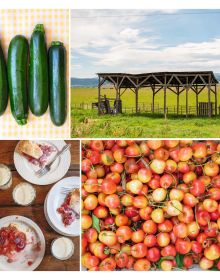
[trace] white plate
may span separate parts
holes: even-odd
[[[67,177],[58,182],[52,187],[47,196],[44,203],[44,208],[45,216],[49,224],[54,230],[60,234],[67,236],[79,236],[80,232],[80,220],[76,219],[72,224],[68,226],[64,226],[63,224],[61,215],[57,212],[57,210],[61,205],[64,201],[66,196],[65,194],[62,194],[62,187],[66,187],[73,188],[79,188],[80,184],[80,178],[78,177]]]
[[[0,270],[3,271],[32,271],[36,269],[40,264],[44,256],[45,252],[45,239],[43,234],[41,230],[36,223],[26,217],[13,215],[14,216],[8,216],[0,219],[0,228],[10,226],[8,225],[12,224],[16,225],[18,229],[26,233],[27,240],[34,240],[34,244],[35,246],[39,241],[41,245],[40,247],[40,251],[35,251],[33,254],[32,247],[33,249],[33,244],[27,244],[24,250],[17,254],[17,261],[10,263],[7,262],[7,257],[3,256],[0,256]],[[28,265],[28,261],[33,262],[32,265]]]
[[[50,172],[39,178],[35,173],[39,168],[40,167],[37,167],[31,163],[24,157],[17,153],[15,148],[14,157],[14,163],[17,170],[20,175],[27,181],[34,184],[41,185],[45,185],[54,183],[61,179],[67,172],[70,166],[71,160],[71,155],[69,150],[63,153],[53,164],[51,168]],[[43,141],[37,140],[36,143],[41,144],[45,143],[46,144],[52,145],[56,150],[57,151],[62,149],[64,145],[66,145],[65,141]],[[56,152],[55,152],[51,154],[52,155],[48,158],[48,162],[55,156]]]

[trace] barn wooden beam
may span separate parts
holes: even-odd
[[[185,86],[181,81],[177,75],[175,74],[174,76],[179,83],[179,85],[181,85],[182,87],[186,87]]]
[[[120,97],[123,95],[128,88],[127,88],[123,89],[124,90],[120,93]]]
[[[138,87],[137,86],[137,84],[128,76],[125,77],[134,85],[134,88]]]
[[[155,94],[158,93],[162,88],[163,90],[163,86],[159,87],[156,91],[155,89]]]
[[[115,88],[115,90],[118,86],[117,82],[115,82],[115,81],[111,76],[107,76],[107,77],[113,84],[113,85]]]
[[[119,88],[120,88],[125,78],[125,76],[123,76],[119,84]]]
[[[171,75],[171,76],[167,83],[167,86],[170,85],[171,82],[174,77],[174,75]]]
[[[185,87],[183,88],[180,90],[179,89],[179,94],[185,91]]]
[[[174,93],[177,94],[177,92],[171,87],[167,86],[167,90],[168,89]]]
[[[145,83],[151,76],[152,78],[152,75],[149,75],[136,86],[141,87],[141,85]]]
[[[210,91],[215,94],[215,89],[213,91],[212,87],[211,86]],[[214,87],[215,88],[215,85]]]
[[[191,89],[194,93],[198,93],[197,92],[195,88],[191,86],[190,90]]]
[[[163,84],[153,73],[152,76],[158,83],[158,84],[163,85]]]
[[[202,74],[198,75],[202,81],[205,86],[207,86],[207,84],[202,75],[200,75]]]
[[[135,93],[135,88],[128,88],[134,93]]]
[[[198,91],[198,95],[199,94],[204,90],[206,86],[202,86]]]
[[[198,75],[195,75],[195,76],[190,84],[190,87],[192,87],[198,77]]]
[[[105,83],[106,79],[107,78],[103,78],[101,81],[100,86],[101,86]]]
[[[179,83],[180,86],[183,87],[183,91],[187,88],[185,87],[189,87],[191,88],[198,77],[198,75],[195,75],[195,76],[192,81],[191,83],[186,83],[186,84],[181,82],[181,81],[178,76],[179,75],[173,75],[173,77],[175,77]],[[189,75],[182,75],[180,76],[186,77],[186,78],[188,82],[188,79]]]

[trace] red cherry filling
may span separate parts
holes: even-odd
[[[45,166],[46,162],[47,164],[47,159],[52,153],[56,151],[56,149],[52,146],[45,144],[40,144],[39,146],[43,153],[43,155],[38,159],[36,159],[32,157],[25,154],[23,155],[26,157],[28,161],[34,165],[41,167]]]
[[[1,229],[0,230],[0,255],[3,255],[8,257],[10,259],[7,261],[11,262],[10,257],[14,252],[18,252],[23,251],[27,244],[26,236],[25,233],[22,232],[18,230],[15,226],[11,225],[7,226],[9,227],[4,227]]]
[[[59,214],[61,214],[63,224],[65,225],[63,226],[68,226],[72,224],[73,221],[74,223],[75,218],[75,214],[72,209],[70,203],[71,198],[71,194],[68,194],[65,199],[63,203],[61,205],[57,210]]]

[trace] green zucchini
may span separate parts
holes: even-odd
[[[51,46],[49,49],[49,74],[50,94],[49,98],[50,110],[50,114],[52,122],[57,126],[61,126],[65,123],[67,112],[67,100],[66,77],[66,52],[65,48],[61,42],[52,42]]]
[[[49,94],[48,73],[47,48],[46,45],[44,28],[43,24],[38,24],[35,28],[31,37],[30,44],[30,60],[29,83],[29,106],[31,111],[34,115],[39,116],[43,115],[47,111],[48,105]]]
[[[15,119],[19,125],[24,125],[27,123],[28,111],[28,99],[27,78],[28,60],[29,48],[27,39],[21,35],[16,35],[11,41],[9,46],[8,55],[8,73],[9,91],[11,110],[13,115]]]
[[[6,63],[1,45],[0,46],[0,116],[3,114],[7,107],[8,99],[8,87],[7,70]]]

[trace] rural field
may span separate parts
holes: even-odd
[[[122,96],[122,105],[124,109],[127,108],[126,112],[120,115],[106,115],[98,116],[96,109],[91,109],[91,102],[97,102],[97,88],[72,88],[71,93],[71,97],[72,133],[72,137],[76,138],[91,138],[95,137],[100,138],[115,138],[113,137],[135,138],[139,137],[144,138],[158,137],[183,138],[220,138],[220,116],[209,119],[208,117],[202,117],[190,116],[186,119],[184,115],[178,116],[168,113],[166,120],[162,114],[154,114],[144,113],[133,114],[131,108],[135,108],[135,96],[133,92],[128,90]],[[139,100],[140,108],[145,105],[150,105],[152,101],[152,93],[147,89],[142,89],[139,93]],[[167,97],[167,106],[176,107],[176,96],[174,93],[168,92]],[[163,93],[161,92],[155,95],[155,107],[159,106],[163,107]],[[106,94],[110,98],[115,98],[115,91],[112,89],[102,89],[102,95]],[[189,102],[190,106],[195,106],[196,102],[195,93],[189,91]],[[208,97],[205,91],[199,95],[199,102],[207,102]],[[185,106],[185,92],[180,95],[180,106]],[[210,101],[214,101],[214,95]],[[218,100],[218,106],[220,106],[220,100]],[[82,107],[89,109],[81,109]]]

